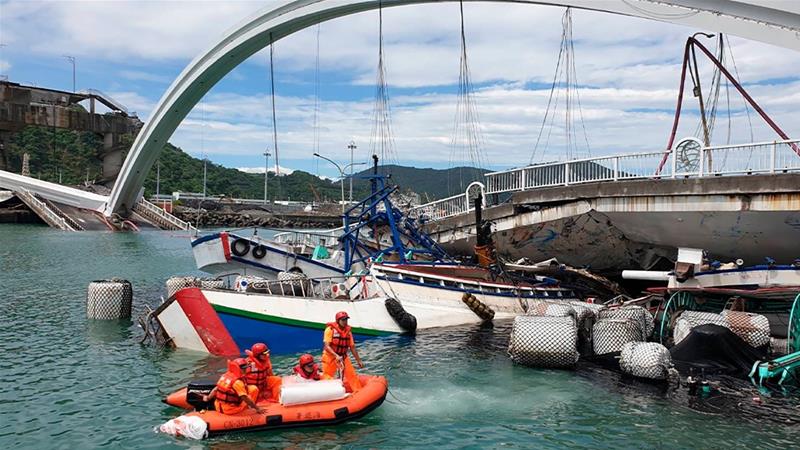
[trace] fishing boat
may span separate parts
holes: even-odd
[[[725,326],[733,315],[762,316],[762,333],[766,336],[770,352],[781,354],[800,351],[800,264],[778,265],[768,258],[764,265],[746,266],[742,260],[723,264],[709,259],[701,249],[679,248],[674,271],[623,271],[623,278],[652,281],[665,282],[666,286],[650,287],[649,291],[662,294],[664,299],[656,314],[660,322],[655,328],[662,342],[667,341],[684,311],[711,313],[702,320],[718,321]],[[726,316],[726,322],[721,319],[718,315]],[[748,323],[745,328],[753,325]]]
[[[343,217],[343,227],[321,232],[290,232],[280,233],[270,240],[258,235],[256,229],[250,237],[241,232],[216,232],[196,238],[191,243],[196,264],[199,269],[215,275],[235,273],[252,275],[275,280],[281,272],[301,273],[310,278],[339,276],[364,270],[369,262],[376,260],[403,262],[454,262],[452,258],[428,236],[420,230],[417,220],[407,216],[392,203],[391,197],[397,190],[396,186],[387,185],[385,176],[377,174],[377,165],[372,175],[362,176],[372,184],[372,194],[344,212]]]

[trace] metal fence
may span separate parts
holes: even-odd
[[[783,173],[800,170],[800,140],[783,140],[736,145],[699,147],[695,153],[683,153],[676,156],[675,151],[664,151],[607,156],[541,164],[485,174],[484,195],[502,194],[534,189],[594,182],[609,182],[638,179],[681,178],[735,175],[747,175],[761,173]],[[466,194],[460,194],[413,208],[410,212],[416,216],[437,220],[469,212],[473,209]],[[665,165],[660,163],[666,158]]]

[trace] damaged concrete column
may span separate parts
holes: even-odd
[[[113,183],[121,169],[123,161],[123,149],[118,145],[119,135],[114,133],[104,133],[103,138],[102,169],[102,177],[105,183]]]

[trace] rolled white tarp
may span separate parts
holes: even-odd
[[[622,275],[623,279],[637,280],[652,281],[669,281],[670,272],[666,271],[655,271],[633,270],[623,270]]]
[[[297,382],[296,377],[284,377],[284,383],[281,387],[280,403],[285,406],[296,405],[344,399],[347,395],[341,380],[336,379],[332,380],[323,380],[307,382]]]

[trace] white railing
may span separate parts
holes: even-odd
[[[464,193],[442,199],[412,208],[407,212],[411,217],[418,218],[424,218],[428,220],[438,220],[468,212],[474,210],[474,205],[471,199],[478,195],[482,198],[483,203],[485,204],[485,188],[483,184],[478,182],[473,182],[467,188]],[[470,194],[471,190],[474,193]]]
[[[676,158],[673,151],[666,153],[662,151],[599,157],[541,164],[485,174],[485,195],[508,193],[547,187],[564,186],[595,182],[612,182],[621,180],[702,177],[728,175],[748,175],[758,173],[782,173],[800,170],[800,140],[783,140],[736,145],[701,147],[695,153],[684,154]],[[409,212],[412,216],[438,220],[468,212],[473,209],[467,194],[460,194],[412,208]]]
[[[136,207],[141,209],[147,214],[152,214],[165,222],[172,225],[178,229],[194,232],[198,230],[188,222],[182,220],[167,212],[163,209],[142,198],[137,202]]]
[[[697,153],[676,158],[674,152],[667,153],[667,162],[657,171],[666,152],[654,152],[590,158],[537,165],[486,174],[486,194],[496,194],[563,185],[567,186],[581,183],[638,179],[670,178],[762,173],[776,173],[800,170],[800,157],[795,151],[800,148],[800,139],[735,145],[700,147]]]
[[[61,216],[48,207],[47,204],[40,200],[33,194],[26,190],[21,190],[16,193],[22,200],[36,212],[43,216],[42,219],[50,225],[65,231],[78,231],[70,225],[65,218]]]
[[[272,240],[279,243],[290,245],[304,245],[310,247],[318,247],[316,246],[331,247],[337,245],[339,236],[343,233],[343,227],[320,231],[288,231],[279,233],[274,236]]]

